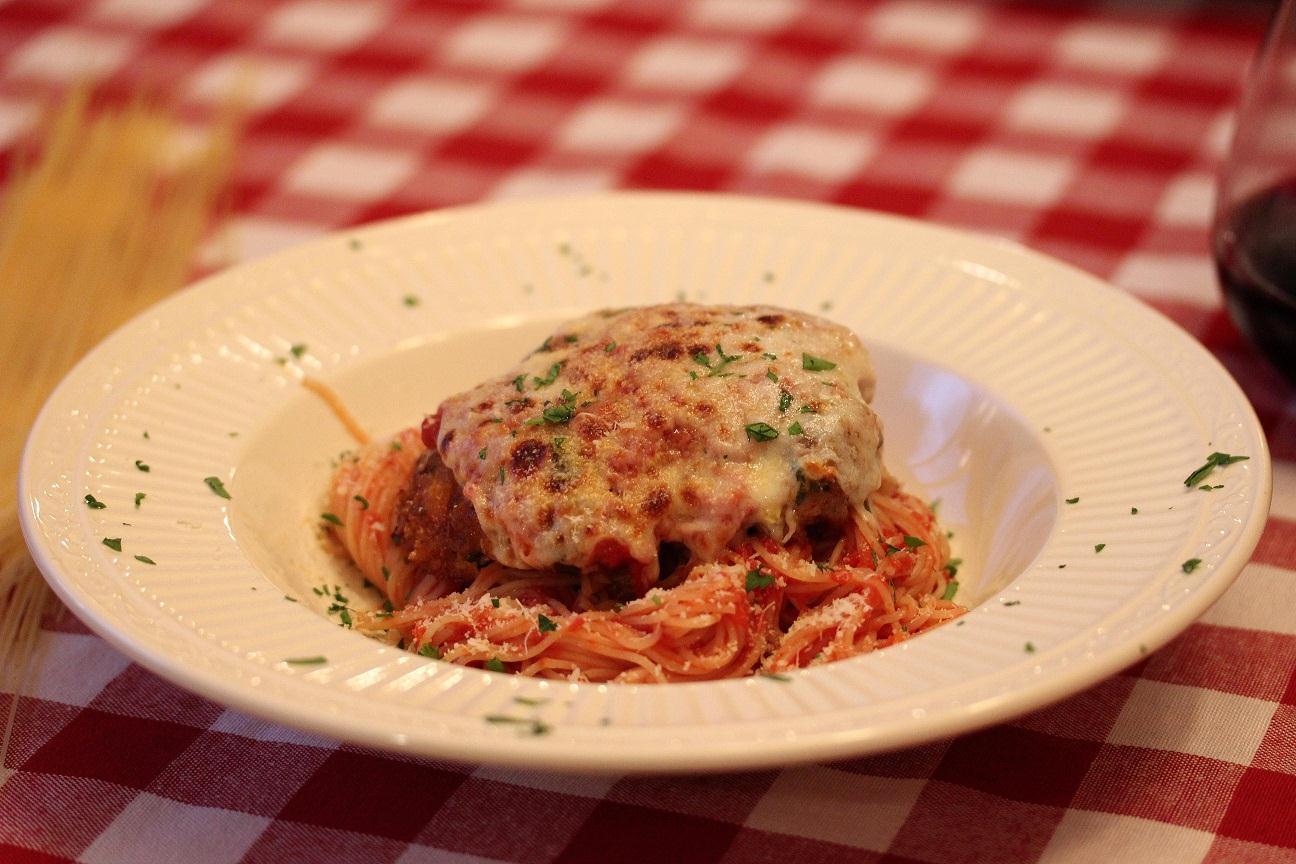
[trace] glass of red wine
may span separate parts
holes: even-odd
[[[1296,385],[1296,0],[1282,0],[1250,71],[1242,98],[1232,145],[1220,177],[1212,239],[1213,252],[1228,311],[1236,325]]]

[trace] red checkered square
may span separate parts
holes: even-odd
[[[200,727],[207,727],[223,712],[223,708],[202,697],[181,691],[144,669],[131,665],[102,689],[89,705],[93,708],[120,716],[133,716]]]
[[[1237,787],[1227,812],[1219,828],[1219,833],[1224,836],[1286,848],[1296,858],[1296,775],[1251,767],[1246,771]]]
[[[1086,741],[1049,736],[1023,729],[1001,726],[963,737],[951,743],[932,778],[976,789],[1008,799],[1059,807],[1066,807],[1079,786],[1098,749],[1098,745]],[[1016,771],[1015,764],[1028,763],[1035,767],[1029,772]]]
[[[736,836],[723,857],[716,859],[722,864],[810,864],[880,864],[894,859],[876,851],[855,848],[826,842],[821,839],[812,839],[746,828]]]
[[[1263,700],[1278,701],[1287,685],[1290,672],[1296,665],[1296,636],[1198,624],[1151,657],[1141,674],[1146,678],[1221,691]],[[1254,663],[1256,657],[1270,658],[1265,664]]]
[[[1057,807],[1008,800],[954,783],[931,781],[926,786],[905,822],[898,831],[884,862],[919,861],[940,864],[979,864],[992,861],[1036,861],[1065,812]]]
[[[734,825],[694,816],[605,801],[597,805],[560,855],[554,860],[556,864],[605,864],[610,854],[626,864],[672,862],[679,864],[701,864],[717,860],[729,845],[738,829]]]
[[[370,834],[284,821],[272,822],[244,854],[241,864],[318,864],[321,858],[369,864],[389,864],[398,860],[407,844],[401,841]]]
[[[462,774],[422,764],[342,750],[331,753],[325,761],[295,793],[279,814],[280,819],[325,828],[361,832],[402,840],[412,840],[432,816],[465,780]]]
[[[0,788],[0,843],[75,858],[93,842],[134,797],[136,792],[117,783],[23,771],[9,778]]]
[[[696,777],[648,777],[626,778],[612,786],[606,796],[608,800],[633,805],[646,806],[728,822],[741,823],[769,790],[777,775],[771,772],[750,772],[752,773],[707,775]]]
[[[200,731],[174,722],[119,715],[93,709],[84,709],[19,767],[26,772],[61,775],[86,778],[138,789],[144,788],[190,745]],[[141,747],[139,742],[148,742],[148,747]]]

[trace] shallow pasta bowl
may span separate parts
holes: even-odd
[[[1109,676],[1178,634],[1228,586],[1254,549],[1267,514],[1271,476],[1264,436],[1241,390],[1201,346],[1158,314],[1089,275],[1013,245],[887,216],[815,205],[707,195],[624,194],[451,209],[346,232],[211,277],[129,322],[87,356],[54,392],[32,430],[21,468],[23,526],[34,556],[53,588],[80,618],[133,659],[182,686],[250,713],[339,738],[416,754],[551,769],[611,771],[724,770],[866,754],[968,731],[1047,705]],[[935,500],[962,564],[958,599],[973,608],[957,623],[872,654],[783,676],[679,685],[631,686],[538,681],[454,666],[388,647],[337,625],[318,589],[327,582],[357,597],[356,577],[320,544],[319,506],[333,460],[352,440],[321,401],[299,385],[307,373],[332,385],[371,432],[382,434],[415,424],[443,398],[511,365],[563,318],[594,308],[682,299],[706,302],[775,303],[819,313],[856,329],[874,355],[888,464],[911,488]],[[1245,456],[1189,487],[1183,481],[1214,452]]]

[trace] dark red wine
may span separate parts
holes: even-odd
[[[1232,319],[1247,336],[1292,382],[1296,384],[1296,176],[1244,200],[1235,206],[1215,232],[1214,254],[1227,308]]]

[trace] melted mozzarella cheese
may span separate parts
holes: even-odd
[[[596,313],[563,326],[510,372],[444,401],[432,426],[436,446],[476,511],[490,556],[509,566],[523,568],[632,566],[655,575],[658,546],[667,541],[682,543],[703,561],[716,557],[741,532],[755,525],[772,537],[784,538],[811,509],[822,514],[826,497],[840,512],[863,503],[881,482],[881,429],[868,403],[874,388],[873,371],[860,341],[848,329],[808,314],[768,306],[726,307],[675,304]]]

